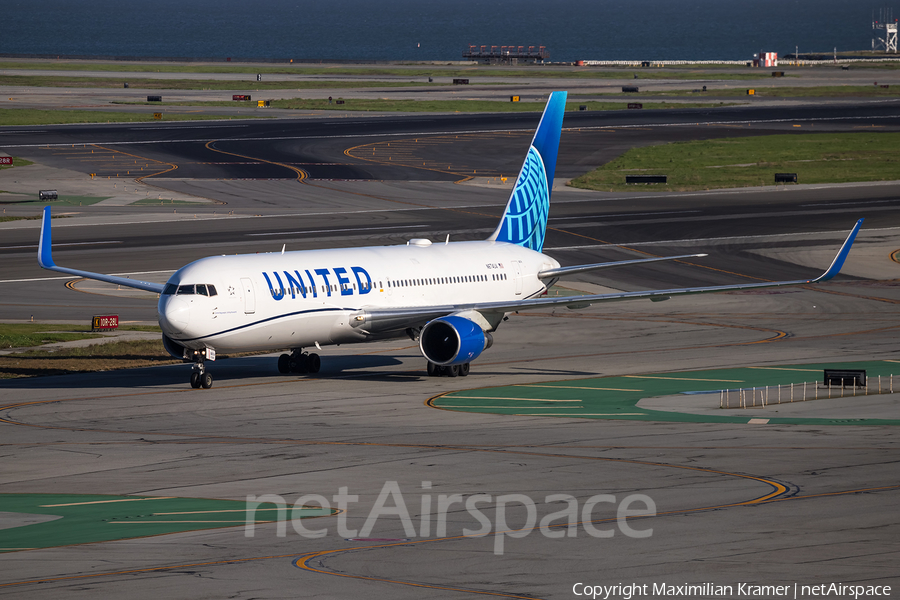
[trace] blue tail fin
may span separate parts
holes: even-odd
[[[541,252],[544,243],[549,211],[550,193],[554,176],[567,92],[552,92],[510,197],[504,214],[498,227],[488,239],[520,245]]]

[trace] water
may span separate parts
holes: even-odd
[[[152,2],[133,0],[5,0],[0,11],[0,53],[156,57],[379,60],[459,60],[469,45],[546,45],[551,61],[610,60],[747,59],[760,50],[787,53],[799,46],[800,51],[863,50],[871,48],[871,11],[878,7],[847,0],[622,0],[380,0],[156,0]]]

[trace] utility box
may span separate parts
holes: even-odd
[[[54,200],[58,199],[58,192],[55,190],[39,190],[39,200]]]

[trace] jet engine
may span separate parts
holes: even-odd
[[[466,318],[451,315],[430,321],[423,328],[419,337],[420,349],[425,358],[436,365],[445,366],[462,365],[476,359],[483,351],[491,346],[493,342],[492,336],[488,333],[484,332],[479,325]]]

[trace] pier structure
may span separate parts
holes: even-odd
[[[873,11],[872,29],[877,32],[884,31],[884,37],[874,37],[872,40],[872,50],[879,50],[883,49],[886,53],[898,53],[898,20],[893,17],[893,13],[891,8],[879,9],[877,18]]]
[[[549,58],[549,54],[545,46],[505,46],[469,45],[469,49],[463,53],[463,58],[488,64],[518,64],[519,62],[540,63]]]

